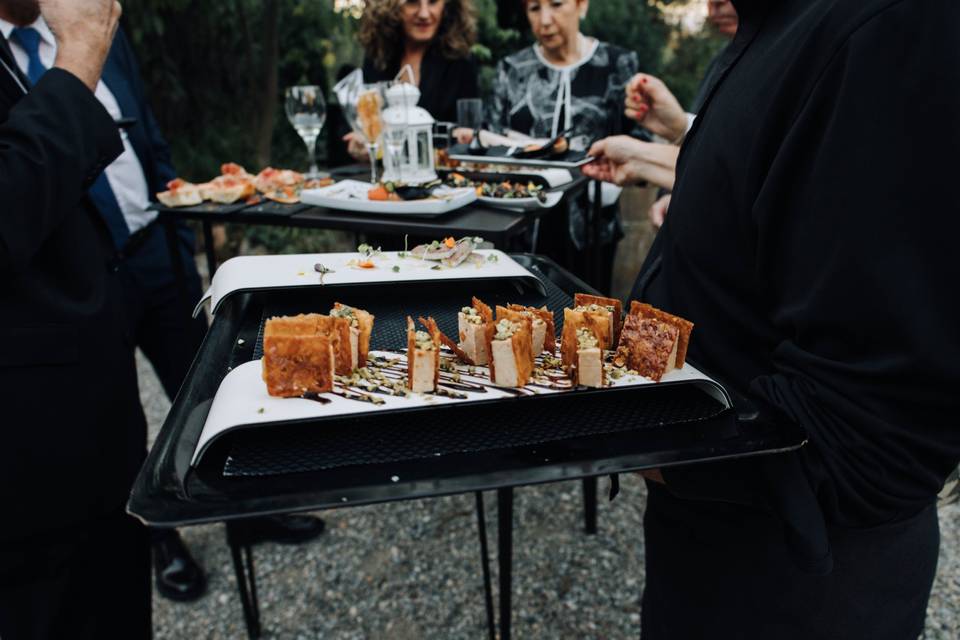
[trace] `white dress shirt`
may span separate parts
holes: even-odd
[[[143,169],[125,130],[119,129],[124,147],[123,153],[106,169],[107,179],[115,195],[131,234],[144,227],[156,217],[157,212],[146,210],[150,203],[149,190]],[[42,16],[31,25],[41,36],[39,51],[41,61],[48,69],[53,67],[57,51],[56,40]],[[16,26],[0,18],[0,33],[7,41],[21,71],[26,75],[29,61],[27,53],[10,36]],[[115,121],[123,117],[116,99],[104,83],[100,80],[94,94]]]

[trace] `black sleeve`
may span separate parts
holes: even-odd
[[[897,3],[861,26],[843,43],[819,77],[769,169],[751,214],[756,225],[757,267],[770,319],[784,339],[772,349],[773,372],[753,380],[749,389],[772,420],[792,420],[810,433],[810,445],[786,457],[790,464],[726,463],[664,473],[668,484],[680,496],[763,504],[773,493],[779,502],[769,505],[789,523],[802,523],[809,505],[790,502],[813,496],[827,521],[848,526],[869,526],[905,517],[932,503],[946,476],[960,459],[960,429],[956,428],[960,402],[960,306],[957,301],[957,260],[953,253],[960,230],[955,163],[938,161],[944,149],[960,149],[960,95],[955,79],[960,76],[960,50],[955,45],[960,6],[943,0]],[[797,487],[796,479],[804,479],[809,487]]]
[[[115,123],[87,86],[67,71],[55,68],[47,72],[36,86],[12,108],[6,121],[0,124],[0,191],[4,198],[3,212],[0,216],[0,275],[24,269],[65,215],[74,215],[92,182],[122,151],[122,143]]]

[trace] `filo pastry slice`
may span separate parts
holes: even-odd
[[[414,321],[408,315],[407,322],[407,336],[408,340],[407,361],[408,366],[407,377],[407,386],[409,390],[419,393],[435,392],[439,381],[440,365],[440,333],[433,318],[420,319],[428,331],[417,330]]]
[[[610,340],[603,343],[603,349],[613,349],[618,342],[621,328],[623,315],[622,302],[618,299],[596,296],[588,294],[578,293],[574,297],[574,306],[576,310],[608,314],[609,332]]]
[[[529,319],[511,320],[506,317],[495,322],[491,322],[486,325],[486,341],[491,358],[489,368],[492,383],[499,386],[510,387],[523,387],[529,382],[533,372],[532,339],[531,323]]]
[[[535,308],[512,304],[507,307],[512,311],[519,312],[530,318],[532,322],[533,353],[535,357],[546,351],[552,355],[556,352],[556,332],[554,315],[547,307]]]
[[[366,366],[373,326],[375,317],[366,311],[336,302],[333,309],[328,313],[332,317],[343,318],[349,322],[349,346],[352,369],[362,368]]]
[[[603,345],[605,340],[609,338],[609,313],[583,311],[567,308],[564,311],[564,326],[561,341],[561,358],[563,369],[575,384],[582,384],[586,386],[603,386]],[[586,351],[582,363],[580,351]],[[581,368],[583,364],[587,365],[585,373]],[[599,372],[595,366],[599,364]]]
[[[485,331],[486,324],[493,322],[493,314],[489,306],[474,297],[471,306],[462,308],[458,315],[459,350],[469,359],[468,364],[479,365],[488,365],[490,360]]]
[[[300,315],[293,317],[276,317],[267,320],[264,330],[263,346],[262,375],[270,395],[280,397],[298,397],[308,392],[321,393],[332,391],[334,382],[335,364],[334,346],[328,334],[317,331],[316,315]]]

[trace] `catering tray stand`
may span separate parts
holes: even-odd
[[[204,342],[133,487],[127,510],[151,526],[170,527],[226,521],[249,635],[257,638],[260,630],[251,547],[231,524],[252,517],[476,492],[488,623],[493,638],[494,624],[482,490],[498,490],[500,638],[510,638],[513,487],[572,479],[589,479],[586,508],[595,512],[596,477],[636,470],[785,451],[802,446],[806,437],[800,429],[754,422],[750,406],[716,383],[666,383],[614,389],[590,390],[354,416],[321,422],[312,421],[235,430],[212,443],[192,467],[196,446],[220,382],[234,368],[261,356],[263,320],[275,315],[325,311],[337,300],[368,310],[377,317],[371,350],[405,347],[405,316],[434,316],[443,331],[456,336],[456,313],[474,294],[492,305],[511,302],[551,308],[560,322],[575,292],[591,292],[586,285],[546,258],[526,254],[510,256],[543,284],[542,289],[517,280],[417,282],[387,286],[315,287],[237,292],[221,302]]]

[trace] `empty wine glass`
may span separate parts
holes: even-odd
[[[289,87],[286,92],[286,112],[288,119],[307,146],[310,160],[309,179],[316,179],[319,175],[316,159],[316,143],[326,118],[326,103],[321,89],[317,86],[308,85]]]

